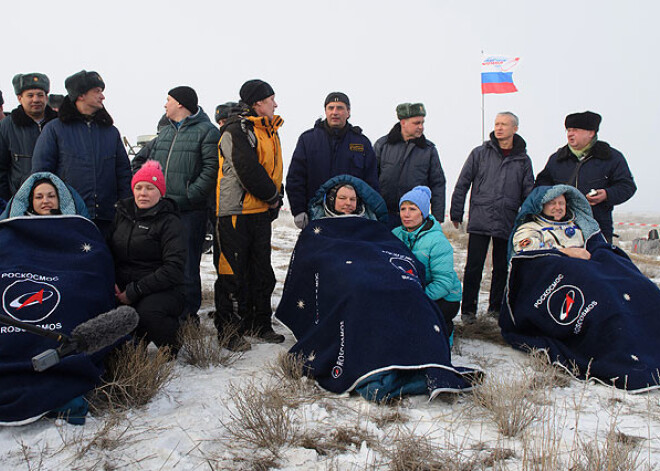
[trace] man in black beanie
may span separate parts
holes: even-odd
[[[64,99],[57,118],[44,128],[36,144],[32,161],[32,172],[48,171],[56,174],[77,191],[85,202],[91,218],[104,235],[109,235],[115,213],[115,204],[118,200],[131,196],[131,178],[130,163],[119,132],[103,104],[105,84],[98,72],[83,70],[65,79],[67,95]]]
[[[185,304],[182,319],[190,318],[198,322],[198,311],[201,305],[201,288],[200,265],[208,218],[208,207],[212,203],[218,171],[218,145],[220,134],[207,115],[198,104],[198,97],[194,89],[188,86],[176,86],[168,92],[165,105],[167,124],[161,128],[156,138],[138,152],[132,163],[134,172],[138,170],[146,160],[155,160],[159,162],[166,177],[167,196],[176,202],[180,211],[187,254],[185,269]]]
[[[287,174],[286,191],[296,226],[302,230],[308,223],[307,209],[310,200],[321,185],[334,176],[348,174],[363,180],[377,191],[379,190],[377,161],[370,141],[362,132],[361,128],[348,123],[351,107],[348,96],[341,92],[331,92],[326,98],[324,104],[326,120],[317,119],[313,128],[306,131],[299,137]]]
[[[232,339],[230,347],[237,350],[247,349],[251,346],[243,338],[243,334],[251,334],[267,342],[282,343],[285,337],[273,331],[271,297],[275,284],[275,278],[270,259],[271,251],[271,222],[276,216],[282,201],[282,160],[281,147],[278,131],[284,121],[274,113],[276,106],[273,88],[265,81],[256,79],[245,82],[240,90],[240,98],[245,110],[241,115],[230,116],[224,126],[220,146],[220,170],[218,175],[217,196],[218,234],[221,250],[216,298],[219,304],[214,320],[221,339],[229,332],[239,333]]]
[[[6,119],[0,123],[0,198],[7,200],[12,197],[31,173],[32,157],[36,142],[46,124],[58,115],[47,104],[47,97],[50,87],[50,82],[46,75],[39,73],[15,74],[12,81],[19,105]]]
[[[599,140],[597,135],[602,118],[599,114],[589,111],[567,115],[565,121],[568,144],[551,155],[544,169],[538,174],[535,186],[546,185],[567,184],[578,188],[586,197],[592,207],[594,217],[599,224],[602,233],[611,244],[613,235],[613,222],[612,215],[613,207],[630,199],[637,189],[626,160],[620,151],[613,148],[605,142]]]

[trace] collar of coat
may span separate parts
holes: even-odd
[[[327,119],[323,119],[319,118],[315,123],[314,128],[318,128],[322,129],[330,136],[334,136],[341,137],[350,131],[358,135],[362,135],[362,129],[358,126],[354,126],[347,122],[345,126],[341,129],[330,128],[327,124]]]
[[[26,114],[21,104],[19,106],[12,111],[9,117],[17,126],[24,127],[30,126],[36,123],[31,117]],[[42,126],[46,124],[50,120],[57,118],[58,114],[50,106],[46,105],[45,110],[44,119],[42,123]]]
[[[519,134],[514,134],[513,139],[513,146],[510,155],[526,154],[526,142]],[[497,140],[493,130],[490,134],[490,142],[491,146],[495,149],[501,154],[501,149],[499,145],[499,141]]]
[[[602,160],[606,160],[610,159],[611,155],[611,148],[609,144],[603,141],[596,141],[592,148],[590,152],[585,158],[594,158]],[[570,150],[568,144],[558,150],[557,155],[557,160],[559,161],[571,159],[577,160],[577,157]]]
[[[405,143],[401,131],[401,127],[400,123],[396,123],[388,134],[387,139],[387,144],[395,144],[403,142]],[[423,134],[421,137],[413,139],[408,140],[407,143],[412,143],[418,147],[422,148],[426,148],[428,145],[427,140]]]
[[[84,121],[86,120],[84,115],[80,113],[75,105],[68,96],[65,96],[62,105],[59,110],[59,118],[61,122],[68,124],[77,121]],[[96,123],[97,125],[107,127],[113,125],[113,120],[105,108],[102,108],[92,116],[92,121]]]
[[[176,202],[168,197],[162,197],[153,207],[143,210],[138,209],[135,203],[135,199],[132,197],[118,201],[115,205],[118,211],[130,219],[142,219],[149,218],[162,213],[172,213],[178,215],[178,208]]]

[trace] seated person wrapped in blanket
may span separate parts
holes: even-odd
[[[404,245],[386,227],[387,209],[381,197],[363,181],[351,176],[341,175],[331,179],[319,189],[309,206],[311,221],[301,233],[293,252],[281,301],[275,315],[292,331],[297,341],[289,352],[305,356],[305,369],[324,389],[337,393],[356,391],[364,397],[378,402],[408,394],[428,394],[432,398],[441,392],[468,390],[471,386],[469,375],[474,371],[452,366],[444,320],[436,305],[424,292],[424,267]],[[355,197],[352,210],[336,202],[348,183],[348,199]]]
[[[591,213],[589,204],[585,197],[572,186],[558,185],[552,187],[544,186],[534,189],[522,206],[515,222],[509,248],[510,268],[504,303],[499,322],[503,336],[511,345],[522,350],[543,349],[551,361],[561,365],[580,378],[597,380],[605,384],[637,392],[659,387],[660,350],[657,346],[657,339],[660,334],[660,318],[657,307],[660,303],[660,289],[641,273],[621,249],[607,243]]]
[[[2,313],[16,321],[67,334],[80,324],[114,307],[113,290],[114,279],[112,258],[101,234],[92,222],[81,215],[88,212],[79,196],[56,176],[47,172],[38,172],[29,177],[9,202],[0,222],[0,291],[2,295]],[[104,351],[92,355],[74,354],[63,357],[59,363],[42,372],[33,371],[32,357],[58,346],[57,341],[37,335],[17,327],[0,324],[0,423],[17,425],[35,420],[46,414],[65,415],[71,423],[83,423],[87,410],[87,404],[82,395],[93,389],[100,379]]]

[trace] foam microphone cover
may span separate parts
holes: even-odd
[[[129,306],[124,305],[117,308],[97,316],[81,324],[74,328],[71,334],[71,338],[77,343],[76,350],[82,353],[91,354],[104,348],[111,345],[126,335],[131,333],[138,325],[139,317],[135,309]]]

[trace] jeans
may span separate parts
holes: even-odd
[[[507,240],[479,234],[469,233],[467,256],[463,282],[463,290],[461,312],[465,314],[476,314],[478,305],[478,297],[482,278],[482,274],[490,240],[493,242],[492,261],[492,275],[488,310],[499,312],[501,308],[507,273]]]
[[[206,226],[208,215],[207,209],[184,211],[180,215],[183,228],[183,237],[186,248],[186,261],[184,269],[184,308],[181,316],[196,315],[201,305],[201,288],[200,267],[203,243],[205,238]]]

